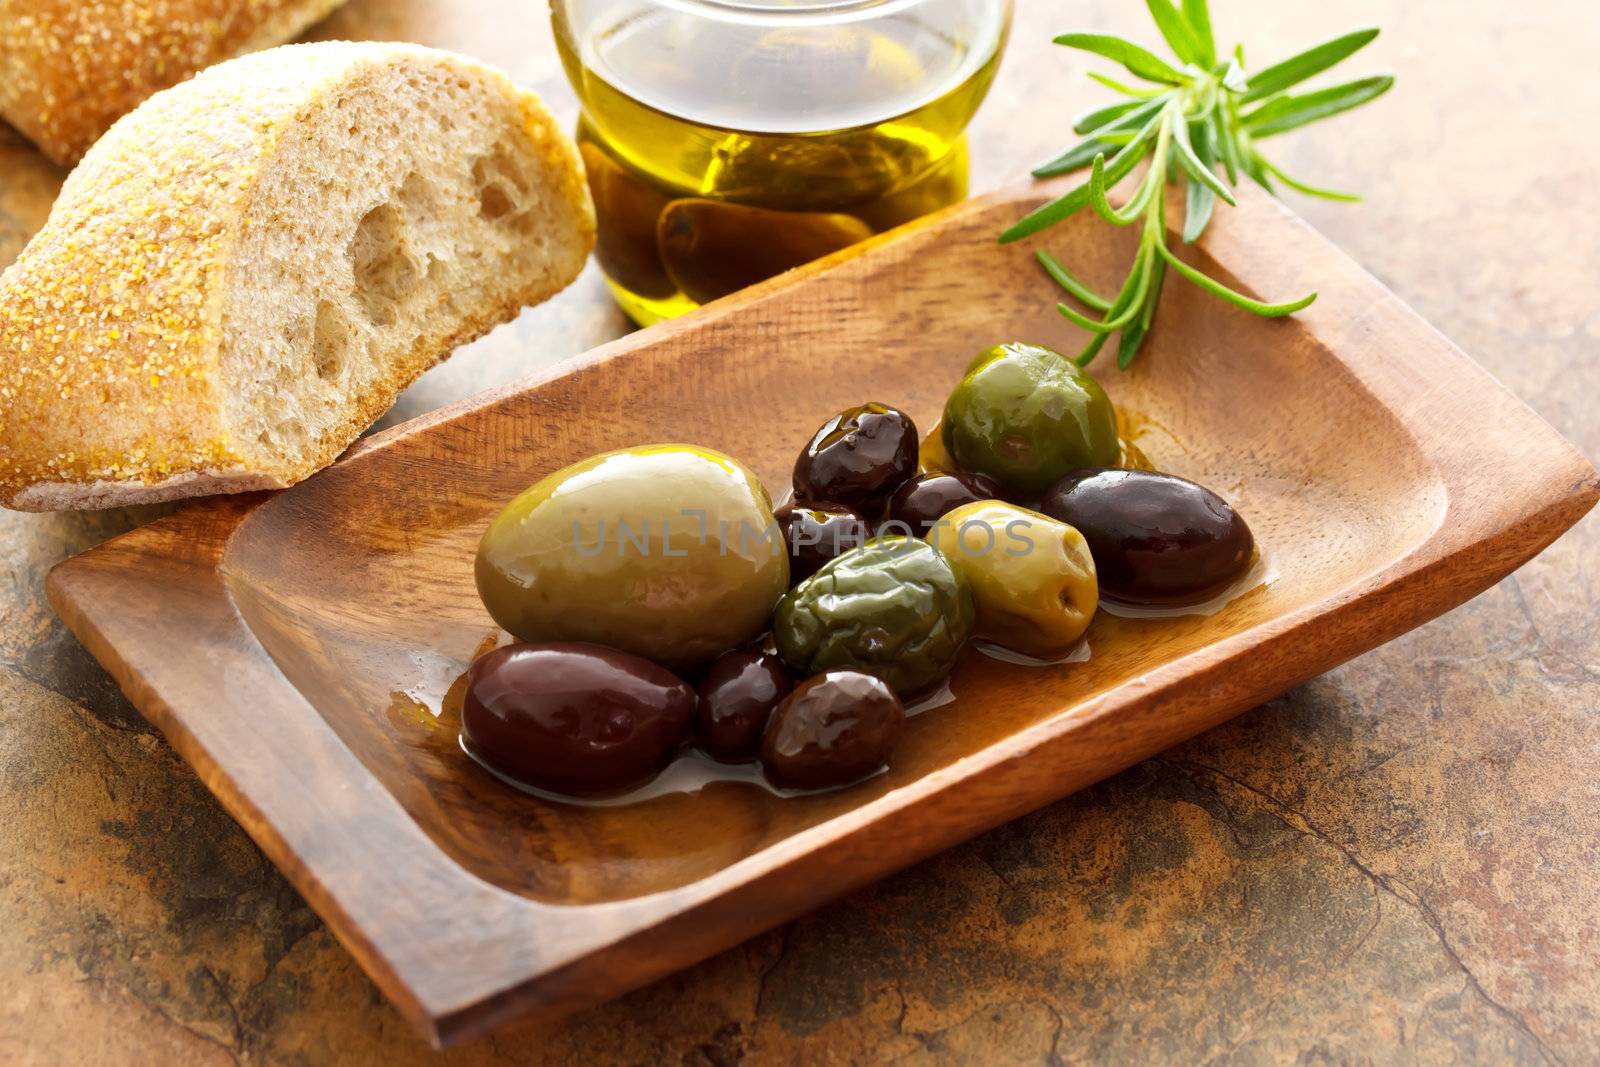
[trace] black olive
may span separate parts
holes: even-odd
[[[774,711],[763,740],[761,758],[767,774],[777,784],[799,788],[821,788],[853,782],[884,766],[904,722],[904,708],[892,689],[883,680],[857,671],[835,670],[820,674],[800,684]]]
[[[1048,490],[1038,510],[1082,532],[1094,559],[1102,593],[1131,602],[1166,602],[1195,598],[1237,577],[1249,566],[1254,550],[1253,537],[1243,518],[1226,501],[1205,487],[1175,476],[1146,470],[1081,470],[1064,478]]]
[[[484,654],[470,667],[462,717],[463,738],[473,755],[501,773],[529,785],[563,793],[582,794],[614,791],[635,784],[663,768],[680,749],[695,711],[696,692],[668,670],[642,658],[602,646],[577,643],[512,644]]]
[[[997,482],[983,475],[947,472],[936,472],[917,477],[901,486],[889,502],[889,520],[904,524],[908,529],[892,531],[903,532],[915,537],[926,536],[938,520],[957,507],[984,500],[997,499],[1001,493]]]
[[[873,521],[882,514],[892,493],[916,474],[919,438],[915,425],[907,414],[881,403],[869,403],[840,412],[819,429],[798,458],[794,468],[794,487],[797,498],[805,502],[839,504]]]
[[[701,745],[712,757],[725,762],[741,762],[755,759],[759,754],[763,733],[773,710],[794,688],[793,680],[776,654],[760,648],[735,650],[725,653],[713,662],[699,685],[699,703],[696,717],[697,733]]]
[[[832,559],[863,544],[870,536],[866,524],[856,512],[837,504],[814,504],[792,501],[776,511],[775,517],[790,555],[790,584],[796,584],[810,576]]]

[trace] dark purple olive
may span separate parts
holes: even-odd
[[[696,715],[697,734],[701,745],[713,758],[726,762],[742,762],[755,759],[759,755],[763,733],[773,710],[794,688],[793,680],[777,655],[762,648],[735,650],[725,653],[713,662],[698,686],[699,703]]]
[[[512,644],[484,654],[470,667],[462,718],[463,737],[471,753],[492,768],[528,785],[569,794],[613,792],[634,784],[662,769],[680,749],[695,711],[696,692],[668,670],[643,658],[598,645],[577,643]]]
[[[999,484],[986,476],[963,473],[937,472],[919,476],[901,486],[892,497],[889,504],[889,520],[905,524],[915,538],[925,536],[939,519],[957,507],[984,500],[997,499],[1000,494]]]
[[[855,512],[837,504],[810,504],[792,501],[775,511],[775,517],[790,555],[790,585],[796,584],[813,574],[832,559],[864,543],[870,536],[865,521]]]
[[[821,788],[851,783],[882,767],[890,755],[904,721],[904,708],[892,689],[881,679],[855,671],[834,669],[802,682],[774,711],[762,742],[761,759],[767,774],[776,784],[798,788]]]
[[[797,498],[805,502],[839,504],[869,519],[879,518],[893,493],[917,473],[918,433],[909,415],[881,403],[869,403],[840,412],[821,427],[796,460],[793,483]]]
[[[1243,518],[1224,500],[1203,486],[1175,476],[1149,470],[1082,470],[1062,479],[1048,490],[1038,510],[1075,528],[1085,537],[1096,565],[1100,588],[1106,595],[1132,602],[1169,602],[1195,598],[1239,576],[1250,564],[1254,547],[1253,537]]]

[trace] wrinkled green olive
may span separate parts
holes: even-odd
[[[687,445],[654,445],[601,454],[553,473],[517,497],[490,524],[477,551],[476,574],[479,593],[495,621],[526,642],[575,641],[607,645],[679,669],[701,663],[760,634],[788,583],[788,558],[772,520],[769,494],[749,470],[723,453]]]
[[[962,470],[993,476],[1005,488],[1024,497],[1034,498],[1068,473],[1081,467],[1107,467],[1117,464],[1120,453],[1114,409],[1100,385],[1070,359],[1045,347],[1011,342],[988,349],[975,360],[948,399],[943,414],[943,439],[948,454]]]
[[[1064,654],[1083,636],[1098,606],[1098,588],[1095,565],[1085,538],[1074,528],[1048,516],[992,499],[959,507],[944,515],[927,537],[968,583],[976,605],[976,635],[1023,654],[1047,658]]]
[[[963,580],[939,551],[925,542],[902,537],[887,537],[875,539],[833,560],[783,598],[774,619],[774,638],[779,655],[797,672],[809,675],[832,669],[854,670],[880,677],[902,696],[929,690],[948,675],[972,629],[974,609],[971,594]]]

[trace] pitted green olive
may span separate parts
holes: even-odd
[[[778,606],[773,631],[778,652],[793,669],[807,675],[834,669],[854,670],[881,678],[899,694],[916,694],[932,687],[950,673],[973,627],[973,600],[966,584],[939,551],[927,543],[903,537],[883,537],[837,557],[785,596]]]
[[[943,441],[949,455],[962,470],[994,477],[1006,488],[1027,497],[1035,497],[1076,468],[1115,466],[1120,454],[1114,409],[1100,385],[1069,358],[1041,346],[1013,343],[989,348],[975,360],[948,399],[942,416]]]
[[[475,566],[478,591],[494,620],[516,637],[527,642],[587,642],[613,647],[676,669],[704,662],[761,634],[788,582],[788,558],[772,520],[769,494],[751,472],[728,455],[688,445],[654,445],[601,454],[553,473],[517,497],[492,521],[481,542]]]
[[[927,537],[971,587],[976,609],[976,635],[1018,652],[1046,658],[1066,653],[1083,635],[1098,606],[1098,585],[1094,562],[1084,537],[1071,526],[1041,514],[992,499],[962,506],[945,514]]]

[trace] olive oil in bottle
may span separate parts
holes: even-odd
[[[555,14],[557,44],[584,111],[577,134],[600,218],[597,257],[622,307],[641,325],[667,318],[957,201],[966,196],[967,158],[964,130],[992,83],[1009,24],[1010,0],[557,0]]]

